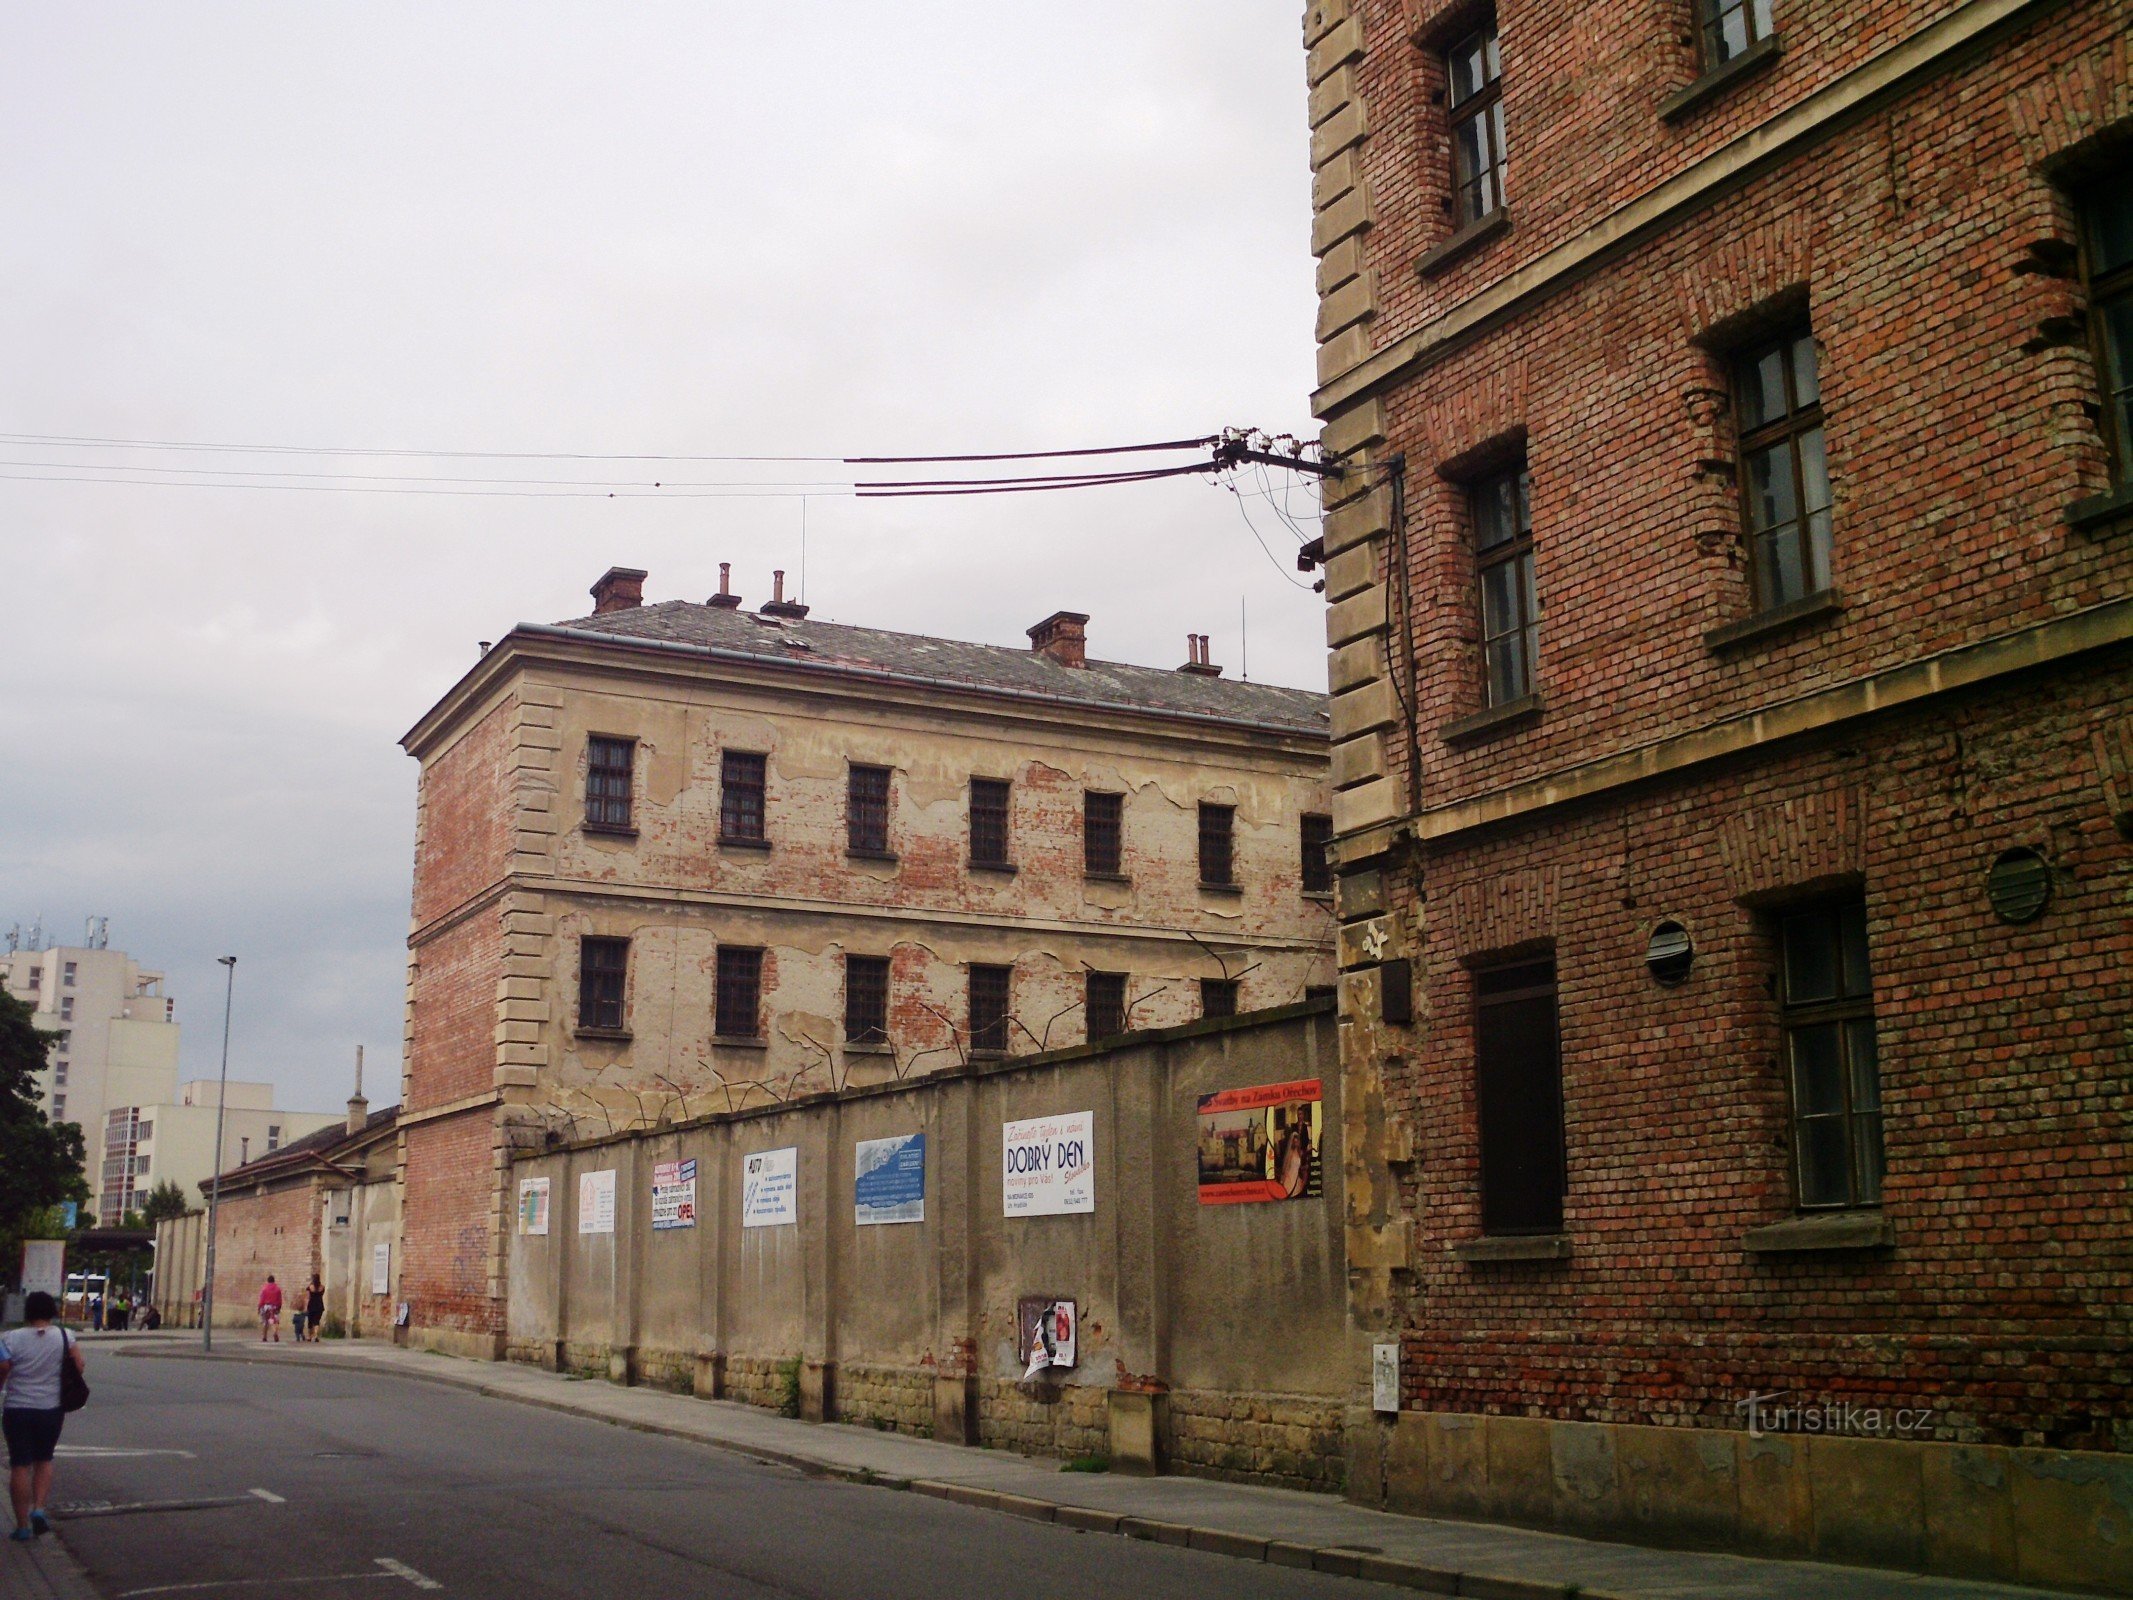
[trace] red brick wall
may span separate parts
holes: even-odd
[[[494,1083],[497,980],[501,972],[502,937],[498,912],[486,909],[428,939],[418,947],[410,992],[413,1014],[405,1101],[411,1111],[488,1090]]]
[[[250,1321],[267,1274],[274,1274],[284,1292],[284,1318],[300,1303],[300,1288],[324,1266],[319,1246],[320,1195],[309,1183],[263,1193],[225,1194],[219,1201],[216,1233],[217,1324]]]
[[[420,784],[420,832],[414,874],[413,921],[419,928],[492,886],[505,875],[513,832],[512,798],[504,779],[503,758],[511,702],[507,699],[488,712],[463,738],[425,765]]]
[[[494,1154],[494,1112],[482,1109],[415,1125],[404,1132],[406,1159],[402,1220],[399,1296],[412,1305],[411,1319],[416,1325],[490,1334],[502,1329],[501,1311],[489,1293],[496,1241],[495,1225],[500,1201]]]

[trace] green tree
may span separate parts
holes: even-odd
[[[31,1007],[0,991],[0,1247],[7,1251],[0,1261],[12,1261],[15,1243],[30,1233],[32,1224],[44,1223],[40,1213],[65,1201],[87,1202],[83,1135],[78,1125],[51,1123],[37,1103],[35,1075],[44,1068],[52,1040],[33,1026]]]
[[[183,1191],[173,1180],[167,1178],[157,1181],[142,1204],[142,1214],[146,1226],[153,1227],[162,1220],[183,1215],[189,1208]]]

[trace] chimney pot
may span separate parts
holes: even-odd
[[[1080,669],[1086,667],[1086,626],[1090,618],[1085,614],[1060,610],[1027,630],[1033,652],[1040,654],[1063,666]]]
[[[730,585],[731,563],[723,561],[719,563],[720,580],[718,592],[710,597],[709,605],[723,609],[732,609],[741,606],[741,596],[732,592]]]
[[[804,619],[808,613],[808,607],[795,601],[786,600],[784,594],[784,573],[781,568],[773,572],[773,600],[759,608],[761,614],[782,619]]]
[[[641,569],[611,567],[592,587],[590,592],[595,601],[594,614],[599,615],[621,610],[641,607],[643,602],[642,591],[647,572]]]
[[[1188,634],[1188,661],[1177,669],[1179,672],[1201,676],[1220,677],[1224,669],[1208,660],[1208,635]]]

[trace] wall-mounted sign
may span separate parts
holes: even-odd
[[[696,1186],[697,1162],[692,1160],[655,1163],[652,1186],[651,1205],[652,1229],[658,1231],[696,1227]]]
[[[1026,1363],[1024,1381],[1030,1380],[1051,1369],[1074,1368],[1077,1364],[1078,1315],[1076,1301],[1045,1296],[1031,1296],[1018,1299],[1018,1327],[1020,1331],[1020,1349]]]
[[[748,1228],[798,1224],[796,1146],[749,1154],[743,1161],[742,1227]]]
[[[373,1245],[370,1281],[371,1294],[382,1297],[390,1292],[390,1255],[391,1247],[389,1241],[382,1241]]]
[[[546,1176],[521,1180],[519,1185],[518,1230],[521,1235],[534,1236],[545,1236],[550,1232],[551,1179]]]
[[[617,1172],[613,1169],[581,1173],[578,1202],[578,1232],[582,1235],[615,1233],[616,1189]]]
[[[882,1139],[858,1141],[855,1146],[854,1219],[857,1226],[924,1221],[925,1135],[919,1133]]]
[[[1095,1206],[1092,1111],[1006,1122],[1003,1126],[1003,1214],[1012,1217],[1094,1212]]]
[[[1307,1198],[1322,1195],[1321,1144],[1323,1113],[1321,1080],[1305,1080],[1224,1091],[1199,1097],[1198,1179],[1200,1204],[1209,1205]]]
[[[1380,1413],[1396,1413],[1400,1410],[1399,1345],[1394,1343],[1372,1345],[1372,1379],[1373,1411]]]

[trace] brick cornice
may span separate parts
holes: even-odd
[[[1330,376],[1313,395],[1314,415],[1327,420],[1365,397],[1422,370],[1648,241],[1654,234],[1738,190],[1767,169],[1852,125],[1922,77],[1946,69],[1989,45],[1995,36],[2069,0],[1966,0],[1951,12],[1877,55],[1644,194],[1620,206],[1596,224],[1476,293],[1396,342]]]

